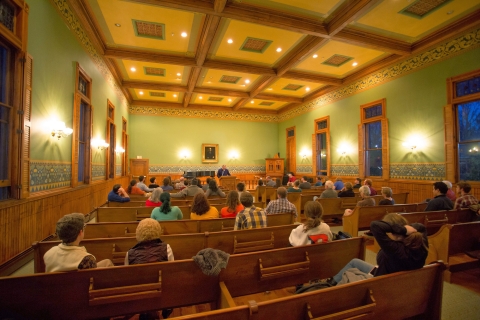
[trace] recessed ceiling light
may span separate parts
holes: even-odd
[[[180,78],[176,78],[176,80],[182,80]]]
[[[185,38],[186,36],[187,38],[187,33],[186,32],[182,32],[181,35],[181,36]]]
[[[318,56],[319,55],[315,54],[314,53],[313,58],[317,58]]]
[[[246,78],[245,83],[249,84],[247,83],[250,83],[250,81],[251,80],[247,79]]]
[[[136,68],[135,67],[131,67],[130,71],[131,70],[133,72],[137,71],[136,70]]]
[[[251,100],[252,105],[254,102],[254,100]]]
[[[310,88],[308,87],[306,87],[306,91],[310,91]]]
[[[274,89],[272,88],[268,88],[269,89],[266,89],[270,91]]]
[[[177,94],[174,94],[173,97],[176,98],[177,96]]]
[[[356,63],[355,61],[352,65],[353,67],[354,65],[354,67],[358,65],[357,61]]]
[[[181,73],[177,73],[177,76],[181,76]]]
[[[231,102],[232,100],[233,99],[228,99],[228,102]]]
[[[117,27],[121,27],[121,24],[117,23],[115,23],[116,28]]]
[[[140,91],[139,94],[142,95],[144,94],[143,91]]]
[[[451,10],[447,12],[447,15],[449,15],[453,13],[454,11],[455,10]]]
[[[212,82],[210,81],[206,82],[210,84]]]
[[[228,39],[227,41],[229,44],[233,43],[233,40],[232,39]]]
[[[202,95],[201,97],[200,95],[199,99],[203,99]]]
[[[245,87],[247,85],[243,84],[239,86]]]
[[[282,50],[280,47],[276,49],[277,52],[281,52]]]

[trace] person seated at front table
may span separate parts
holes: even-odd
[[[346,182],[344,185],[343,189],[338,193],[338,197],[355,197],[355,193],[354,193],[352,184],[350,182]]]
[[[169,184],[171,184],[171,180],[167,177],[163,179],[163,185],[161,187],[165,193],[165,191],[168,191],[173,190],[173,187]]]
[[[205,194],[202,192],[196,194],[193,199],[190,220],[203,220],[210,219],[219,218],[219,213],[217,209],[209,204]]]
[[[149,184],[148,188],[153,189],[157,188],[160,186],[157,184],[156,177],[152,177],[148,180],[150,180],[150,186]]]
[[[318,202],[314,201],[307,201],[304,207],[304,212],[307,219],[305,223],[300,225],[296,228],[292,230],[291,235],[290,233],[289,241],[292,246],[299,246],[306,245],[311,243],[328,242],[332,241],[333,235],[328,224],[322,223],[321,219],[323,214],[323,209],[322,205]]]
[[[112,191],[110,191],[107,198],[109,202],[121,202],[121,203],[125,202],[129,202],[130,200],[129,196],[126,191],[122,188],[120,184],[115,184],[113,187]]]
[[[130,195],[145,195],[146,193],[146,192],[142,190],[138,187],[135,185],[137,185],[137,181],[134,179],[132,180],[131,180],[129,185],[127,189],[127,193]]]
[[[146,201],[145,206],[148,207],[158,207],[162,205],[162,202],[160,201],[160,197],[162,193],[162,189],[160,188],[155,188],[151,195]]]
[[[384,199],[383,199],[379,201],[379,205],[394,205],[395,203],[394,199],[392,197],[392,189],[388,187],[382,187],[381,189],[381,193]]]
[[[300,182],[299,180],[295,180],[297,181],[293,182],[293,187],[289,187],[287,191],[288,192],[302,192],[302,189],[299,188]]]
[[[370,228],[377,242],[381,248],[376,257],[377,263],[377,267],[359,259],[353,259],[337,274],[327,280],[330,284],[335,285],[341,282],[344,272],[351,268],[356,268],[365,274],[370,274],[374,277],[404,271],[419,269],[424,266],[428,253],[428,241],[425,227],[419,223],[414,223],[409,226],[406,219],[400,215],[395,213],[389,213],[384,217],[382,221],[372,221]]]
[[[160,196],[161,206],[153,209],[151,214],[151,218],[159,221],[174,220],[179,220],[183,219],[183,214],[181,210],[178,206],[171,206],[171,200],[170,193],[166,192],[162,192]]]
[[[87,225],[85,222],[85,216],[80,213],[72,213],[66,215],[59,219],[56,225],[56,233],[58,237],[62,242],[58,245],[52,248],[45,253],[43,258],[47,272],[69,271],[101,267],[108,267],[113,266],[113,263],[107,259],[97,262],[94,256],[88,253],[85,247],[80,245],[80,243],[84,238],[85,229]]]
[[[239,199],[239,195],[237,191],[233,190],[228,193],[226,201],[226,207],[221,208],[221,217],[224,218],[235,218],[238,213],[239,212],[244,209],[244,206],[240,203]]]
[[[209,182],[209,186],[205,194],[206,197],[213,196],[226,197],[225,193],[218,187],[215,179],[211,179]]]

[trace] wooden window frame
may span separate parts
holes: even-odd
[[[286,148],[285,165],[285,169],[286,167],[288,172],[292,171],[296,176],[296,159],[297,155],[296,148],[296,128],[297,127],[293,126],[292,127],[286,128]],[[288,144],[288,138],[289,140],[288,132],[291,130],[295,131],[294,132],[293,139],[292,138],[293,142],[294,155],[293,157],[290,157],[289,153]],[[293,167],[293,171],[289,169]]]
[[[106,163],[105,178],[106,180],[115,178],[116,166],[116,157],[115,153],[116,143],[116,128],[114,120],[115,111],[115,107],[111,101],[107,98],[107,110],[106,133],[106,141],[109,145],[106,151]],[[111,128],[112,124],[114,129],[113,138],[113,145],[111,142]],[[113,158],[113,169],[110,166],[110,162]]]
[[[472,71],[453,77],[447,79],[446,83],[447,85],[447,104],[444,108],[445,156],[446,172],[446,179],[449,181],[459,181],[458,147],[457,113],[457,105],[460,104],[477,100],[480,100],[480,93],[476,93],[460,97],[456,97],[456,83],[467,80],[474,77],[480,76],[480,68]],[[476,188],[480,187],[480,182],[475,181],[471,181],[470,184]]]
[[[389,150],[388,127],[388,120],[386,114],[386,99],[381,99],[360,106],[361,122],[358,126],[358,130],[359,174],[360,177],[365,178],[388,180],[390,171],[389,167]],[[366,138],[365,125],[373,122],[377,122],[380,121],[382,130],[382,176],[365,176],[366,168],[365,170],[366,156]],[[365,113],[365,109],[381,104],[382,108],[382,115],[370,118],[366,118]]]
[[[121,157],[122,167],[122,176],[126,176],[127,174],[127,169],[128,149],[128,144],[127,121],[122,115],[122,148],[125,150]]]
[[[313,165],[312,166],[313,174],[317,176],[317,160],[316,162],[317,156],[317,134],[326,133],[326,146],[327,152],[326,157],[327,165],[326,176],[330,176],[331,172],[331,168],[330,137],[330,115],[325,117],[319,118],[314,120],[314,133],[312,136],[312,152],[313,156],[312,161]],[[327,127],[323,129],[318,129],[318,123],[322,122],[327,121]]]

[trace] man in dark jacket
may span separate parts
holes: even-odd
[[[433,192],[434,198],[429,201],[425,210],[426,211],[452,210],[454,206],[453,202],[448,198],[446,196],[448,189],[447,185],[443,182],[435,182],[433,185]]]

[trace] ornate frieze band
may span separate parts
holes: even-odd
[[[106,172],[106,168],[105,164],[92,164],[92,180],[105,180]]]
[[[331,167],[331,175],[336,176],[358,176],[359,172],[359,168],[358,165],[336,165],[332,164]]]
[[[297,165],[296,168],[296,172],[298,176],[299,172],[301,174],[312,174],[313,172],[313,166],[311,165]]]
[[[446,167],[445,163],[391,163],[390,166],[390,179],[426,180],[445,180],[446,174]]]
[[[30,164],[30,193],[50,190],[56,188],[69,187],[71,183],[71,163],[67,162],[63,163],[50,161],[38,161],[32,160]]]
[[[199,164],[195,165],[190,164],[186,165],[150,165],[149,170],[149,174],[184,174],[184,172],[209,171],[215,171],[215,175],[220,166],[221,165],[203,165]],[[264,165],[227,165],[227,168],[232,175],[239,174],[265,174],[266,169]]]

